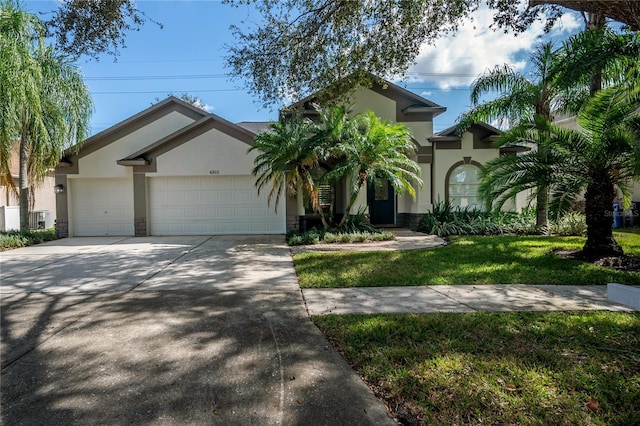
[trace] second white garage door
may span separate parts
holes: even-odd
[[[149,178],[149,214],[150,234],[155,235],[205,235],[228,234],[279,234],[285,232],[284,206],[280,207],[276,215],[273,204],[268,207],[264,190],[259,197],[254,185],[255,176],[210,176],[206,177],[159,177]]]

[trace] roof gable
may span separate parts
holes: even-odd
[[[472,129],[476,131],[480,131],[486,133],[486,136],[498,136],[504,133],[503,131],[486,123],[482,122],[476,122],[466,131],[471,131]],[[454,138],[459,139],[461,138],[457,124],[448,128],[434,134],[431,139],[436,140],[446,138]]]
[[[98,133],[86,139],[79,149],[72,147],[65,152],[65,157],[71,155],[78,158],[88,155],[157,120],[173,112],[178,112],[195,120],[200,119],[210,114],[198,108],[173,96],[171,96],[166,99],[153,105],[137,114]]]
[[[366,73],[366,77],[371,83],[370,87],[360,85],[359,87],[371,90],[389,99],[395,101],[397,108],[397,121],[415,121],[418,119],[432,118],[446,111],[446,107],[441,106],[391,82],[376,76],[370,73]],[[323,91],[321,90],[281,110],[281,114],[287,115],[292,113],[293,111],[302,109],[304,114],[311,114],[318,113],[312,105]],[[412,119],[412,115],[417,117]],[[357,85],[354,90],[358,88]]]
[[[220,117],[213,114],[208,115],[185,127],[122,159],[118,163],[122,164],[129,161],[144,159],[151,156],[155,157],[169,151],[174,148],[183,144],[194,138],[203,134],[212,129],[216,129],[250,146],[255,135],[254,133],[242,127],[225,120]]]

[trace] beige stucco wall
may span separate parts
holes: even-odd
[[[396,107],[394,101],[369,89],[359,89],[348,101],[347,105],[352,107],[353,114],[358,114],[370,109],[374,111],[378,117],[384,120],[395,121],[396,115]]]
[[[470,157],[470,161],[483,164],[495,158],[499,155],[499,148],[473,149],[473,135],[469,132],[464,132],[461,143],[461,149],[434,149],[434,202],[444,202],[446,199],[445,195],[446,175],[454,164],[464,161],[464,157]]]
[[[422,214],[432,209],[431,198],[431,164],[420,164],[421,174],[421,178],[423,182],[423,186],[415,185],[414,187],[416,194],[415,201],[408,193],[398,197],[397,213],[405,213]]]
[[[369,89],[360,89],[353,95],[349,101],[355,115],[370,109],[374,111],[379,118],[396,123],[396,105],[395,101]],[[398,122],[410,129],[415,139],[420,145],[427,146],[431,145],[427,139],[433,135],[433,121],[416,121],[412,122]]]
[[[579,128],[576,117],[574,116],[572,117],[565,117],[557,119],[558,120],[553,123],[559,126],[567,129],[576,130]]]
[[[372,90],[368,89],[360,89],[349,99],[349,104],[352,108],[354,114],[360,113],[370,109],[374,111],[379,118],[396,123],[396,105],[395,101]],[[416,200],[407,194],[398,196],[397,203],[397,213],[414,213],[418,214],[423,213],[431,209],[431,186],[430,182],[431,168],[431,164],[420,164],[421,172],[421,177],[424,183],[420,188],[419,184],[415,186],[416,194]],[[415,140],[422,146],[430,146],[431,144],[427,139],[433,135],[433,121],[397,122],[406,126],[411,132]],[[352,211],[355,212],[362,206],[367,206],[366,188],[363,188]]]
[[[216,129],[211,129],[203,134],[157,157],[157,172],[146,173],[150,176],[168,176],[229,175],[249,175],[254,166],[255,152],[248,153],[249,145],[234,138]]]
[[[138,151],[193,122],[193,119],[175,111],[135,131],[88,155],[79,159],[79,175],[72,177],[94,178],[117,177],[127,177],[132,176],[132,168],[120,166],[116,162]]]
[[[44,179],[41,183],[36,186],[34,205],[33,210],[49,210],[55,212],[55,195],[54,191],[55,179],[52,174]],[[13,193],[11,189],[1,186],[0,206],[18,206],[19,202],[18,198]]]

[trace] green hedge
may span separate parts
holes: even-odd
[[[0,251],[10,250],[15,248],[24,247],[40,243],[57,239],[57,237],[54,229],[48,229],[47,230],[17,231],[0,232]]]

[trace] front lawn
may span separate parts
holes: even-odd
[[[301,287],[309,288],[429,285],[464,284],[565,284],[584,285],[614,282],[626,284],[640,284],[640,273],[618,271],[575,260],[566,259],[554,254],[555,250],[578,250],[583,246],[585,239],[580,237],[503,236],[453,236],[449,245],[439,249],[390,252],[351,252],[305,253],[294,255],[294,261]],[[630,231],[616,233],[616,238],[627,254],[640,256],[640,234]]]
[[[640,425],[640,313],[583,312],[577,313],[558,312],[538,313],[415,314],[407,315],[351,315],[314,317],[314,321],[376,392],[397,413],[404,424],[575,425]]]

